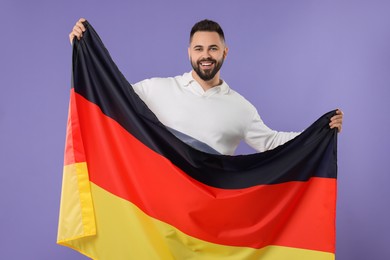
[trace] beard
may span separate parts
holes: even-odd
[[[208,58],[206,59],[202,59],[195,62],[192,61],[192,58],[191,60],[191,64],[193,69],[202,80],[207,81],[208,81],[214,78],[215,76],[221,68],[223,64],[224,60],[224,58],[223,58],[218,61],[214,59]],[[205,61],[211,62],[214,64],[214,68],[212,69],[207,69],[205,70],[201,69],[201,67],[200,63]]]

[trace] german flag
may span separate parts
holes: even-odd
[[[335,110],[321,117],[296,138],[277,148],[263,153],[235,156],[209,154],[192,148],[180,140],[160,122],[137,95],[114,63],[99,37],[90,24],[86,23],[87,30],[80,41],[75,40],[73,50],[72,83],[66,141],[61,202],[57,243],[74,249],[91,258],[112,260],[131,259],[295,259],[334,259],[335,245],[335,221],[337,158],[337,131],[329,129],[328,123]]]

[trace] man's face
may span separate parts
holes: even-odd
[[[194,34],[189,47],[188,51],[191,64],[194,70],[201,79],[205,81],[208,81],[214,78],[219,71],[227,54],[228,49],[223,41],[220,37],[217,32],[207,32],[199,31]]]

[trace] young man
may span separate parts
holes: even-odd
[[[135,91],[162,123],[171,129],[179,138],[198,149],[210,152],[217,152],[223,154],[232,155],[242,139],[256,150],[261,151],[272,149],[290,140],[299,134],[294,132],[278,132],[270,129],[262,121],[255,107],[244,98],[228,86],[220,77],[220,70],[228,52],[222,28],[215,21],[203,20],[194,25],[190,34],[190,42],[188,53],[192,67],[192,71],[176,77],[147,79],[133,85]],[[71,43],[74,37],[81,38],[85,28],[82,22],[86,20],[81,18],[76,24],[69,36]],[[330,128],[337,128],[341,131],[344,114],[338,109],[336,115],[331,118]]]

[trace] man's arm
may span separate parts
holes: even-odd
[[[296,137],[301,132],[280,132],[273,130],[266,126],[256,111],[254,117],[245,134],[244,138],[245,142],[256,150],[260,152],[272,149]],[[341,132],[343,120],[343,112],[337,108],[336,115],[331,118],[329,124],[330,129],[337,128],[339,133]]]
[[[299,135],[301,132],[281,132],[270,129],[262,120],[256,110],[252,120],[248,126],[244,135],[244,141],[258,152],[262,152],[273,149],[278,146],[283,144]]]

